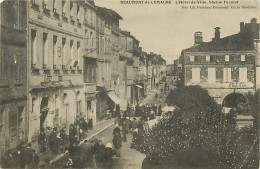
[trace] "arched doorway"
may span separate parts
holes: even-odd
[[[41,129],[47,127],[45,126],[44,126],[46,119],[49,109],[48,105],[49,99],[50,98],[46,96],[45,95],[42,99],[40,107],[40,127]]]
[[[247,102],[246,101],[246,99],[244,95],[239,93],[232,93],[228,95],[224,98],[222,105],[224,107],[232,108],[236,108],[239,104]]]

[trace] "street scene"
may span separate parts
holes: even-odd
[[[224,11],[219,16],[217,12],[208,13],[204,11],[180,13],[176,6],[171,7],[167,6],[150,7],[144,12],[141,6],[122,5],[119,1],[93,0],[4,0],[0,5],[0,131],[0,168],[38,168],[135,169],[234,169],[259,169],[259,163],[260,43],[260,30],[259,15],[253,12],[244,17],[223,18],[231,13]],[[196,19],[185,19],[195,14]],[[168,17],[174,13],[180,18]],[[238,10],[235,14],[242,16],[242,12]]]

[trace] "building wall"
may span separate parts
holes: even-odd
[[[35,4],[29,4],[29,47],[29,61],[30,65],[29,88],[30,95],[28,99],[29,105],[29,118],[30,124],[28,125],[29,137],[28,139],[36,146],[37,136],[40,130],[40,127],[56,127],[59,129],[66,127],[67,133],[69,125],[74,123],[79,117],[87,116],[85,108],[85,101],[83,81],[83,54],[84,56],[83,50],[86,43],[83,39],[83,33],[85,33],[85,25],[83,25],[84,18],[82,18],[84,10],[83,6],[76,7],[80,4],[73,2],[66,1],[63,9],[62,1],[56,1],[53,7],[53,1],[46,1],[48,8],[44,9],[42,5],[43,1],[35,1]],[[44,111],[48,112],[44,122],[42,122]],[[92,25],[95,19],[90,17],[88,22]],[[88,42],[87,45],[93,47],[92,43]]]
[[[230,93],[224,93],[227,92],[232,92],[240,90],[244,93],[247,91],[253,91],[255,88],[255,67],[254,69],[256,52],[253,50],[251,51],[245,51],[223,52],[218,51],[214,52],[186,52],[184,56],[184,79],[185,85],[199,85],[209,90],[215,92],[211,92],[215,98],[216,93],[221,93],[221,95],[217,96],[218,100],[223,100],[225,96]]]
[[[27,13],[26,6],[26,2],[17,0],[15,1],[5,1],[0,4],[0,41],[0,103],[0,158],[3,156],[5,151],[9,149],[14,149],[22,141],[27,141],[27,132],[26,128],[27,122],[27,95],[26,91],[27,87],[27,50],[26,46],[27,42],[26,37],[26,30],[27,22],[26,17]]]

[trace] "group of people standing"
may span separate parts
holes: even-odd
[[[5,156],[1,159],[1,167],[6,168],[35,168],[37,167],[40,160],[38,155],[35,150],[34,148],[33,150],[31,143],[29,143],[21,142],[14,151],[10,151],[10,150],[5,152]]]

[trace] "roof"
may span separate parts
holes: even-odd
[[[203,42],[199,44],[183,50],[182,53],[183,55],[183,52],[196,52],[217,51],[229,51],[254,50],[254,39],[259,39],[259,34],[260,24],[256,22],[256,18],[252,18],[251,23],[240,23],[240,32],[236,34],[222,38],[218,39],[214,38],[209,42]],[[218,27],[214,29],[221,29]]]
[[[123,19],[122,16],[118,14],[118,13],[111,9],[106,9],[108,8],[96,6],[98,10],[102,11],[103,13],[112,14],[112,16],[114,16],[118,18],[119,19]]]
[[[121,30],[121,34],[131,38],[134,40],[139,42],[133,35],[132,36],[130,32]]]
[[[244,50],[252,50],[254,49],[254,45],[253,41],[248,34],[244,33],[240,33],[233,35],[217,40],[213,40],[210,42],[204,42],[197,46],[193,46],[182,51],[185,52],[196,52],[215,51],[219,50],[221,51],[225,51]]]

